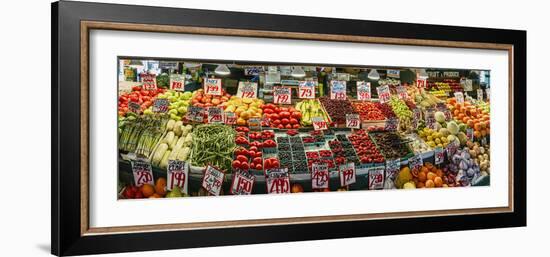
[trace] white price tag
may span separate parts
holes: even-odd
[[[357,81],[357,99],[360,101],[370,101],[371,99],[371,86],[370,82],[361,81]]]
[[[237,120],[236,114],[233,112],[224,112],[224,123],[228,125],[232,125],[236,123],[236,118]]]
[[[176,186],[180,189],[182,193],[188,194],[188,166],[186,162],[177,160],[169,160],[167,170],[167,190],[172,191]]]
[[[420,169],[423,165],[423,159],[421,154],[416,154],[416,155],[408,159],[408,163],[409,167],[411,170],[416,169]]]
[[[185,78],[183,75],[177,74],[171,74],[170,77],[170,88],[171,90],[180,91],[185,91],[184,86],[185,88]]]
[[[291,104],[291,88],[289,87],[285,87],[279,86],[273,88],[273,93],[274,103],[277,104]]]
[[[209,166],[206,167],[204,174],[203,180],[201,185],[206,191],[212,195],[218,196],[220,194],[223,183],[224,176],[225,174],[221,171],[209,165]]]
[[[203,89],[205,94],[210,95],[222,95],[222,81],[221,79],[211,78],[204,78],[204,84]]]
[[[437,165],[438,165],[444,162],[444,152],[445,152],[443,148],[441,147],[437,147],[434,149],[435,163]]]
[[[454,95],[457,103],[461,104],[464,103],[464,94],[461,92],[455,92]]]
[[[143,84],[142,87],[143,89],[148,90],[155,90],[157,89],[156,76],[155,74],[142,74],[141,76],[141,80]]]
[[[380,103],[385,103],[389,101],[391,96],[391,95],[390,91],[389,86],[385,85],[386,86],[378,86],[377,89],[378,96]]]
[[[238,195],[250,195],[252,192],[253,187],[255,180],[255,176],[243,171],[239,171],[235,173],[234,174],[231,186],[231,194]]]
[[[398,94],[398,97],[401,99],[408,99],[408,94],[406,88],[403,86],[398,86],[397,85],[396,90]]]
[[[168,99],[155,99],[153,103],[152,110],[153,112],[158,113],[164,113],[168,111],[169,101]]]
[[[359,129],[360,127],[360,119],[359,114],[346,114],[346,127],[350,128],[354,128]]]
[[[343,186],[341,187],[348,186],[355,183],[356,181],[356,176],[355,163],[351,162],[350,163],[339,165],[339,167],[340,185]]]
[[[208,123],[222,123],[223,121],[223,110],[219,107],[208,107],[208,112],[207,110],[208,116]]]
[[[266,175],[266,185],[268,194],[277,194],[290,193],[290,179],[287,168],[282,169],[270,169],[265,171]]]
[[[384,179],[385,167],[383,166],[375,166],[377,167],[372,167],[368,169],[368,178],[369,176],[368,182],[368,186],[369,190],[383,189],[384,187]]]
[[[346,81],[342,80],[331,80],[330,83],[330,99],[339,100],[345,100],[347,99],[346,88]]]
[[[418,79],[417,78],[416,83],[417,88],[425,88],[427,87],[427,83],[426,79]]]
[[[315,97],[315,89],[317,85],[317,81],[308,80],[306,81],[300,81],[299,84],[299,88],[298,97],[304,99],[314,99]]]
[[[328,167],[326,163],[321,164],[317,163],[313,163],[312,166],[311,178],[312,184],[312,189],[322,189],[329,188],[329,174]]]
[[[146,161],[142,160],[131,161],[132,170],[135,186],[139,187],[145,184],[155,185],[154,184],[154,180],[152,171],[152,167],[150,163]]]
[[[311,118],[314,129],[315,130],[324,130],[328,129],[326,121],[321,117],[313,117]]]
[[[238,85],[237,94],[238,97],[245,98],[257,98],[257,88],[258,84],[254,82],[242,81],[240,81]]]
[[[205,109],[200,107],[193,106],[189,106],[186,115],[186,119],[190,121],[199,122],[203,122],[204,120],[204,115]]]

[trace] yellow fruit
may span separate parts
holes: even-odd
[[[428,188],[432,188],[436,185],[435,184],[433,180],[427,180],[425,183],[425,187]]]

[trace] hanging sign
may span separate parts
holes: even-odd
[[[400,77],[400,70],[387,70],[387,77],[391,78],[395,78],[399,79]]]
[[[327,128],[327,124],[325,120],[321,117],[313,117],[311,118],[314,129],[315,130],[326,130]]]
[[[322,164],[318,163],[313,163],[312,166],[311,178],[312,184],[312,189],[322,189],[329,188],[329,174],[328,165],[325,163]]]
[[[282,169],[269,169],[265,171],[266,175],[266,185],[268,194],[275,194],[290,193],[290,178],[287,167]]]
[[[464,103],[464,94],[461,92],[455,92],[454,95],[457,103],[462,104]]]
[[[360,127],[360,119],[359,114],[346,114],[346,127],[350,128],[354,128],[359,129]]]
[[[208,123],[222,123],[223,121],[223,109],[219,107],[208,107],[207,111]]]
[[[244,81],[240,81],[238,85],[237,94],[238,97],[245,98],[257,98],[257,88],[258,84],[254,82]]]
[[[168,111],[169,101],[168,99],[163,99],[165,98],[160,99],[158,98],[154,100],[152,108],[152,111],[156,113],[164,113]]]
[[[187,110],[186,117],[187,120],[197,122],[202,122],[204,121],[204,117],[205,109],[201,107],[191,106],[189,106]]]
[[[261,72],[265,71],[264,70],[263,66],[249,66],[244,68],[244,75],[247,76],[258,76]]]
[[[291,88],[289,87],[278,86],[273,88],[273,93],[274,103],[277,104],[291,104]]]
[[[330,83],[330,99],[339,100],[345,100],[347,99],[346,90],[346,81],[342,80],[331,80]]]
[[[441,147],[436,147],[434,150],[435,164],[438,165],[444,162],[444,154],[445,152],[443,148]]]
[[[228,125],[232,125],[236,123],[236,118],[237,120],[236,114],[233,112],[224,112],[224,123]]]
[[[204,175],[201,186],[209,193],[212,195],[218,196],[220,194],[222,185],[223,183],[224,176],[225,174],[221,171],[209,165],[208,165],[205,170]]]
[[[155,74],[142,74],[141,76],[141,80],[143,84],[142,87],[145,90],[155,90],[157,89],[156,76]]]
[[[368,183],[368,189],[370,190],[383,189],[384,187],[384,179],[385,167],[383,166],[376,166],[368,169],[368,178],[369,176]]]
[[[400,170],[400,159],[398,158],[396,159],[391,159],[386,161],[385,176],[386,178],[391,180],[393,181],[397,176]]]
[[[339,165],[339,171],[340,183],[341,187],[348,186],[355,183],[356,182],[356,178],[355,163],[351,162],[350,163]]]
[[[221,79],[211,78],[204,78],[204,82],[203,87],[204,93],[208,95],[222,95],[222,81]]]
[[[378,86],[377,89],[378,96],[380,103],[385,103],[389,101],[391,96],[391,95],[390,91],[389,86],[385,85],[386,86]]]
[[[147,161],[143,160],[137,160],[131,162],[133,176],[134,178],[134,182],[135,186],[139,187],[145,184],[148,184],[153,185],[154,181],[151,164]]]
[[[315,89],[317,85],[317,81],[311,80],[307,80],[305,81],[301,81],[299,82],[299,86],[298,97],[304,99],[314,99],[315,97]]]
[[[418,79],[417,78],[416,83],[417,88],[426,88],[427,86],[427,80],[425,79]]]
[[[396,90],[398,94],[398,97],[401,99],[408,99],[408,94],[406,88],[403,86],[398,86],[397,85]]]
[[[186,162],[177,160],[169,160],[167,168],[167,190],[172,191],[176,186],[180,189],[182,193],[188,194],[188,166]]]
[[[233,179],[232,181],[230,191],[231,189],[231,194],[236,195],[249,195],[252,193],[252,189],[255,181],[255,176],[248,173],[248,172],[243,171],[239,171],[235,173],[234,174]]]
[[[370,82],[361,81],[357,81],[357,99],[360,101],[370,101],[371,99],[371,86]]]
[[[409,167],[411,170],[416,169],[420,169],[423,165],[423,159],[421,154],[416,154],[416,155],[408,159],[408,163]]]
[[[479,101],[483,101],[483,90],[481,89],[477,89],[477,100]]]
[[[180,91],[185,91],[185,76],[178,74],[171,74],[170,77],[170,88],[171,90]]]

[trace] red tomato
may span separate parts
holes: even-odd
[[[286,127],[284,128],[288,129],[292,129],[293,128],[291,124],[288,124],[284,126]]]
[[[268,117],[272,120],[276,120],[280,118],[280,116],[276,113],[274,113],[269,116]]]
[[[292,113],[291,117],[297,119],[301,119],[302,115],[300,112],[296,111],[292,112]]]
[[[235,159],[232,163],[232,168],[236,169],[240,168],[241,164],[240,161],[236,160]]]
[[[236,159],[242,163],[244,162],[248,162],[248,158],[246,156],[242,155],[238,155]]]
[[[288,120],[290,119],[284,118],[281,120],[281,124],[285,125],[289,124],[290,121]]]
[[[260,157],[256,157],[253,159],[253,163],[256,164],[261,164],[262,162],[262,158]]]
[[[274,113],[273,109],[272,109],[267,108],[262,111],[266,114],[273,114]]]
[[[257,164],[255,166],[256,171],[257,170],[262,170],[263,168],[261,163]]]
[[[245,162],[246,163],[241,163],[240,169],[241,168],[243,170],[248,170],[249,168],[249,164]]]
[[[292,125],[293,130],[294,129],[296,129],[300,128],[300,124],[296,124]]]
[[[294,118],[290,118],[289,122],[290,120],[290,124],[298,124],[298,120]]]
[[[277,126],[278,129],[283,129],[284,127],[284,125],[280,124],[278,125]]]

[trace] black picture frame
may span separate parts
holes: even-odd
[[[371,21],[216,11],[172,8],[62,1],[53,3],[51,7],[52,17],[52,79],[51,83],[52,97],[52,167],[51,253],[55,255],[73,255],[232,245],[386,235],[526,226],[526,31]],[[81,118],[80,101],[80,24],[82,20],[220,28],[311,33],[433,40],[513,44],[513,109],[513,183],[513,190],[514,212],[448,216],[300,224],[175,231],[124,233],[101,235],[81,235],[81,191],[79,170],[81,166],[80,145]]]

